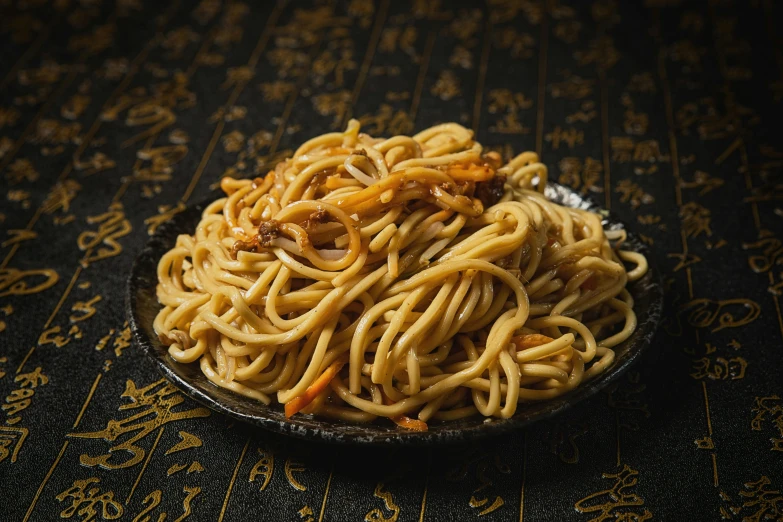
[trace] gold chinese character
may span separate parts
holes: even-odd
[[[764,426],[764,422],[769,419],[777,433],[777,437],[769,438],[772,443],[771,451],[778,451],[783,452],[783,402],[779,396],[775,395],[760,397],[755,397],[755,407],[750,410],[756,414],[751,422],[751,429],[755,431],[761,431]]]
[[[586,194],[588,191],[597,192],[602,192],[604,188],[597,185],[597,183],[600,179],[603,169],[601,162],[591,157],[586,157],[584,161],[576,157],[565,157],[559,162],[558,166],[561,172],[558,181],[577,190],[582,194]]]
[[[114,500],[114,491],[103,492],[94,485],[99,483],[100,479],[94,477],[83,480],[75,480],[72,486],[56,496],[57,501],[64,502],[70,498],[71,505],[60,513],[60,518],[71,518],[75,515],[82,516],[84,521],[94,520],[100,515],[103,520],[114,520],[119,518],[125,513],[121,502]]]
[[[350,105],[350,92],[343,90],[334,92],[319,94],[312,97],[312,103],[317,112],[323,116],[334,115],[333,126],[339,126],[343,119]]]
[[[29,429],[22,427],[18,427],[0,426],[0,463],[10,456],[10,462],[13,463],[17,461],[18,455],[26,438],[29,433]]]
[[[294,83],[277,80],[272,82],[263,83],[259,86],[263,94],[263,98],[265,102],[282,102],[286,100],[291,92],[294,90]]]
[[[93,316],[97,311],[94,305],[103,299],[101,295],[96,295],[88,301],[78,301],[72,306],[71,311],[76,312],[69,317],[70,322],[74,323],[83,321]]]
[[[105,429],[101,431],[69,434],[70,437],[93,439],[102,439],[112,444],[108,453],[97,456],[91,456],[86,453],[81,455],[80,462],[85,466],[91,467],[97,465],[109,469],[118,469],[130,467],[141,462],[147,451],[136,444],[148,436],[156,429],[170,423],[193,418],[207,417],[211,413],[206,408],[198,407],[187,409],[173,410],[185,401],[180,392],[163,378],[143,388],[138,388],[132,380],[128,380],[122,397],[130,399],[130,403],[120,406],[119,410],[138,410],[133,415],[117,420],[109,420]],[[123,460],[116,458],[124,452],[129,456]],[[119,443],[117,439],[125,439]]]
[[[147,230],[148,234],[150,235],[154,234],[159,226],[163,223],[171,219],[175,215],[181,212],[186,208],[184,203],[180,202],[176,205],[162,205],[158,207],[158,214],[145,219],[144,223],[148,225]]]
[[[623,202],[630,202],[632,208],[637,208],[643,204],[648,204],[654,202],[654,197],[646,192],[637,184],[626,179],[619,182],[615,188],[615,192],[621,194],[620,201]]]
[[[103,153],[97,151],[93,156],[84,161],[78,160],[74,160],[74,167],[76,170],[81,172],[82,177],[87,177],[106,170],[116,167],[116,162]]]
[[[0,128],[7,126],[13,126],[18,120],[20,115],[19,111],[13,108],[8,108],[0,107]]]
[[[81,251],[87,251],[81,261],[82,266],[86,267],[93,262],[118,255],[122,252],[122,247],[116,240],[131,233],[132,227],[125,215],[121,203],[113,203],[108,212],[95,216],[87,217],[87,224],[99,224],[98,231],[84,231],[78,236],[77,243]]]
[[[681,207],[679,214],[681,219],[681,225],[683,231],[687,237],[697,237],[703,234],[710,236],[712,235],[711,224],[711,214],[710,210],[695,202],[689,202]]]
[[[500,49],[506,49],[510,50],[511,57],[519,59],[529,58],[533,56],[535,40],[530,34],[518,32],[514,27],[505,27],[496,30],[493,37],[495,46]]]
[[[459,79],[453,71],[449,70],[443,70],[440,74],[437,80],[430,90],[431,94],[440,98],[445,101],[450,100],[461,94]]]
[[[259,490],[262,491],[267,487],[273,475],[275,458],[274,454],[270,451],[259,448],[258,453],[260,457],[251,470],[249,477],[249,482],[255,482],[256,477],[261,476],[262,478]]]
[[[630,490],[638,484],[638,472],[627,465],[623,465],[623,469],[617,473],[603,473],[601,477],[614,480],[613,485],[609,488],[595,492],[577,501],[574,506],[577,512],[593,516],[589,522],[600,522],[612,519],[640,522],[652,519],[652,513],[646,508],[642,511],[631,511],[631,509],[644,506],[644,499]]]
[[[183,26],[179,28],[169,31],[163,39],[161,43],[161,48],[168,50],[167,59],[174,59],[179,58],[187,47],[192,43],[197,42],[200,35],[187,26]]]
[[[72,120],[78,119],[90,103],[92,97],[82,94],[74,94],[61,108],[61,116],[67,119]]]
[[[604,70],[609,69],[615,65],[619,59],[620,53],[615,47],[613,39],[609,36],[601,36],[590,41],[588,45],[588,50],[575,52],[574,56],[580,66],[585,66],[593,64],[599,68]]]
[[[584,132],[573,128],[568,128],[564,129],[557,125],[552,132],[546,134],[544,137],[546,141],[551,143],[553,150],[558,150],[561,143],[565,143],[569,148],[573,148],[575,145],[584,143]]]
[[[738,520],[755,522],[764,520],[775,521],[780,520],[783,515],[783,495],[780,490],[772,487],[770,478],[762,475],[759,480],[745,483],[743,489],[739,491],[740,500],[741,504],[734,506],[729,505],[731,498],[721,491],[721,497],[728,507],[720,507],[722,518],[731,520],[735,516],[742,516]]]
[[[43,291],[53,286],[58,281],[59,277],[58,273],[52,269],[39,269],[23,270],[12,268],[4,268],[0,270],[0,297],[12,295],[29,295]]]
[[[51,214],[59,210],[66,212],[70,209],[70,204],[78,192],[81,188],[80,184],[74,180],[64,180],[55,184],[42,205],[42,211],[47,214]]]

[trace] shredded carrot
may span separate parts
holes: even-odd
[[[307,406],[327,388],[332,380],[346,363],[346,358],[340,358],[332,363],[305,391],[304,393],[285,404],[285,416],[289,418]]]
[[[467,164],[469,165],[461,165],[449,166],[446,173],[456,181],[486,181],[494,177],[495,173],[494,169],[486,165]]]
[[[413,419],[403,415],[391,418],[396,424],[402,428],[407,429],[412,431],[423,432],[428,431],[428,425],[423,421],[417,419]]]
[[[517,351],[537,347],[553,341],[555,340],[553,338],[540,334],[525,334],[512,338],[512,342],[516,345]]]
[[[405,415],[400,415],[389,418],[396,424],[402,428],[419,432],[424,432],[428,431],[428,425],[423,421],[411,418]],[[382,393],[383,400],[386,405],[390,405],[394,402]]]

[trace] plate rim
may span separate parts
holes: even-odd
[[[629,340],[638,339],[633,350],[594,379],[561,396],[534,404],[555,404],[552,408],[531,416],[523,416],[524,409],[507,419],[488,418],[473,426],[449,428],[449,422],[433,424],[436,429],[425,432],[402,431],[398,428],[361,434],[352,430],[365,430],[374,424],[353,424],[327,420],[311,416],[298,416],[283,420],[236,409],[190,382],[176,371],[178,366],[189,366],[172,360],[163,346],[162,356],[156,344],[164,345],[155,337],[150,337],[144,331],[138,308],[138,292],[143,290],[137,282],[145,278],[140,273],[156,251],[166,251],[173,246],[164,237],[190,232],[176,226],[181,220],[195,212],[200,216],[205,207],[224,195],[219,189],[212,192],[207,198],[187,207],[159,226],[136,257],[126,282],[125,312],[135,343],[140,346],[145,356],[153,361],[158,372],[184,394],[207,408],[235,419],[270,431],[308,441],[376,446],[399,445],[425,445],[462,442],[509,433],[559,414],[586,400],[611,384],[626,372],[651,345],[661,320],[663,311],[663,289],[660,272],[655,265],[649,248],[612,212],[604,209],[587,197],[566,186],[550,181],[546,188],[557,192],[561,200],[568,198],[579,203],[578,207],[598,213],[602,216],[602,223],[616,229],[624,229],[627,234],[627,243],[632,244],[635,252],[645,254],[649,267],[646,275],[626,287],[632,287],[645,281],[649,299],[645,320],[638,320],[637,329]],[[208,383],[218,393],[230,393],[239,403],[251,400]],[[279,405],[266,406],[261,403],[251,403],[262,411],[277,407],[277,416],[283,411]],[[156,267],[160,255],[156,255],[152,266]]]

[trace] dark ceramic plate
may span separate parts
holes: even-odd
[[[630,338],[615,348],[616,360],[603,374],[563,396],[544,402],[520,404],[515,415],[509,419],[488,419],[478,417],[452,422],[429,422],[429,431],[422,433],[398,429],[393,423],[380,420],[368,425],[357,425],[300,415],[287,420],[280,405],[266,406],[213,385],[201,372],[197,363],[186,365],[173,361],[153,330],[153,321],[161,307],[157,300],[155,290],[157,282],[156,269],[159,258],[174,245],[178,234],[193,232],[205,206],[221,195],[216,192],[208,201],[187,208],[160,227],[135,262],[128,282],[126,310],[135,340],[156,365],[159,371],[190,397],[210,408],[245,422],[273,431],[305,439],[339,443],[378,445],[397,444],[421,444],[454,442],[512,431],[536,421],[550,417],[593,395],[625,372],[650,343],[661,316],[663,301],[663,293],[658,272],[653,266],[643,278],[629,285],[638,319],[638,328]],[[551,200],[566,206],[586,209],[602,213],[606,229],[623,229],[624,225],[580,195],[561,185],[549,184],[546,194]],[[626,248],[649,255],[647,248],[637,237],[629,233]]]

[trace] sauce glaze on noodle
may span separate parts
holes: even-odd
[[[374,138],[360,132],[359,123],[352,119],[345,131],[312,138],[265,176],[254,180],[222,179],[221,187],[227,196],[208,205],[193,235],[179,235],[176,245],[159,260],[157,295],[163,307],[154,322],[154,329],[178,363],[197,363],[211,382],[256,401],[284,403],[288,416],[301,412],[361,423],[385,416],[406,429],[426,430],[429,419],[450,420],[478,414],[506,418],[512,416],[520,402],[547,400],[568,392],[606,369],[615,359],[612,348],[629,337],[637,325],[627,283],[643,276],[648,266],[643,255],[619,249],[625,234],[604,232],[599,214],[553,204],[542,195],[548,172],[535,153],[524,152],[503,166],[497,153],[485,153],[470,131],[454,123],[434,126],[411,137]]]

